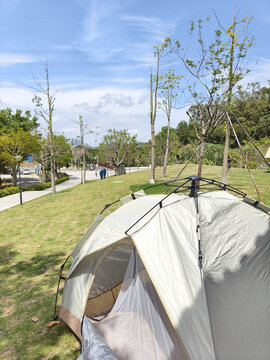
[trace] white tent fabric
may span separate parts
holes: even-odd
[[[91,323],[89,319],[85,315],[84,317],[83,324],[82,329],[83,327],[82,334],[82,340],[81,345],[82,351],[81,355],[76,360],[119,360],[109,347],[108,345],[99,333]]]
[[[126,203],[114,212],[100,221],[84,238],[75,252],[73,261],[65,285],[60,315],[75,332],[80,337],[80,325],[89,303],[102,304],[101,298],[109,307],[105,313],[111,310],[118,295],[119,287],[126,271],[131,248],[136,248],[162,306],[189,359],[196,360],[229,360],[268,360],[270,352],[270,309],[269,305],[270,291],[270,274],[269,269],[270,247],[270,226],[269,215],[224,191],[199,194],[199,225],[196,221],[196,209],[193,198],[186,195],[172,194],[163,202],[164,195],[145,196]],[[198,240],[196,231],[200,232],[203,269],[198,268]],[[126,233],[131,226],[147,212],[147,215]],[[162,201],[162,205],[153,207]]]
[[[149,277],[135,249],[132,253],[121,289],[115,304],[109,314],[102,320],[92,322],[93,326],[104,338],[118,359],[126,359],[139,360],[143,359],[152,360],[187,360],[188,358],[179,338],[176,333],[171,324]],[[88,327],[83,329],[82,347],[89,343],[89,339],[93,339],[93,330],[87,318],[83,320],[88,323]],[[92,354],[91,360],[102,360],[101,356]]]

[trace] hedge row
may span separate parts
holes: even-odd
[[[22,186],[22,191],[38,191],[46,189],[51,187],[51,182],[45,182],[47,183],[42,183],[35,185],[30,186],[28,187]],[[14,194],[19,192],[19,186],[11,186],[0,190],[0,198],[3,197]],[[66,174],[64,174],[64,175],[57,179],[56,180],[56,185],[68,180],[69,180],[69,176]]]

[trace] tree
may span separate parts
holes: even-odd
[[[249,135],[255,140],[258,140],[265,137],[270,137],[270,87],[262,87],[262,89],[258,83],[250,83],[245,90],[240,89],[235,95],[233,99],[232,108],[232,112],[239,120],[248,131]],[[246,138],[246,137],[242,129],[236,123],[235,127],[240,141],[243,142]],[[232,144],[235,146],[237,144]]]
[[[48,148],[48,143],[47,138],[42,138],[40,135],[40,145],[41,147],[39,152],[37,155],[37,160],[41,165],[41,174],[42,182],[45,183],[47,179],[46,175],[46,171],[49,163],[50,163],[50,154]]]
[[[161,127],[161,131],[156,134],[156,166],[163,166],[164,164],[164,155],[166,151],[167,145],[168,147],[168,154],[167,163],[173,162],[172,163],[176,162],[179,151],[180,146],[179,139],[177,135],[177,130],[171,127],[169,133],[169,142],[168,139],[168,126]]]
[[[240,35],[238,35],[238,40],[234,42],[233,47],[231,39],[235,37],[235,33],[231,32],[232,28],[236,33],[236,22],[233,29],[231,25],[225,32],[221,29],[215,30],[214,35],[214,39],[207,45],[204,40],[203,32],[206,28],[202,19],[198,19],[196,23],[192,20],[190,30],[192,39],[196,29],[197,33],[196,41],[199,47],[197,52],[192,56],[188,57],[185,50],[178,40],[173,42],[169,37],[166,41],[184,66],[189,76],[193,77],[194,83],[188,86],[192,98],[195,105],[188,114],[194,126],[197,138],[201,141],[200,159],[198,169],[198,176],[201,175],[206,140],[219,124],[223,122],[228,114],[229,99],[231,98],[233,88],[244,76],[248,71],[243,63],[247,50],[252,44],[252,40],[247,33],[238,29],[241,33],[246,35],[240,42]],[[241,22],[247,30],[250,20],[244,17]],[[205,24],[209,24],[209,18],[207,18]],[[197,126],[198,122],[200,126]]]
[[[55,156],[55,163],[56,169],[62,167],[67,167],[70,165],[72,154],[68,139],[63,135],[54,135],[53,137]]]
[[[85,136],[87,133],[90,134],[94,132],[90,130],[87,131],[87,124],[83,121],[82,116],[79,116],[79,120],[77,123],[79,124],[80,130],[80,138],[81,146],[80,144],[81,150],[82,162],[83,166],[81,174],[81,181],[84,185],[85,182],[86,176],[86,161],[85,142]]]
[[[165,112],[167,119],[167,129],[166,144],[164,158],[162,176],[165,177],[166,175],[166,171],[168,158],[169,148],[170,130],[171,112],[173,107],[175,107],[178,95],[177,91],[179,88],[180,81],[183,76],[175,75],[173,70],[169,69],[167,73],[164,76],[160,77],[160,84],[159,107]]]
[[[183,120],[179,122],[177,126],[177,134],[181,145],[186,145],[188,144],[197,142],[198,140],[195,133],[194,127],[191,121],[187,121]]]
[[[49,66],[47,62],[42,64],[44,69],[45,75],[45,87],[40,80],[33,75],[33,79],[35,83],[35,90],[42,96],[34,95],[33,101],[36,106],[36,115],[44,119],[48,126],[48,138],[50,158],[50,164],[51,182],[52,194],[54,195],[56,194],[55,179],[56,174],[55,173],[55,152],[53,138],[53,117],[54,105],[56,98],[56,92],[51,92],[50,86],[49,73]],[[42,97],[44,97],[46,102],[46,107],[42,102]]]
[[[128,157],[135,157],[136,153],[137,143],[136,136],[131,136],[128,132],[128,130],[123,130],[109,129],[103,139],[103,141],[99,146],[99,158],[101,162],[104,161],[109,164],[112,164],[115,168],[116,174],[118,174],[119,165],[123,164]]]
[[[72,156],[72,152],[69,144],[69,140],[63,135],[53,135],[53,141],[55,160],[55,172],[57,176],[57,168],[69,166],[71,162]],[[42,181],[46,183],[46,171],[50,170],[49,164],[50,162],[50,146],[48,137],[40,139],[41,148],[37,157],[37,160],[41,163],[42,177]]]
[[[4,109],[0,110],[0,131],[7,133],[11,131],[15,131],[15,132],[21,129],[27,132],[30,132],[34,130],[38,127],[37,117],[34,116],[32,117],[31,113],[28,109],[23,115],[23,111],[19,109],[16,110],[15,113],[9,108]]]
[[[160,62],[162,58],[166,55],[166,49],[168,45],[165,41],[160,45],[154,46],[154,56],[156,59],[156,73],[153,77],[152,72],[152,68],[150,74],[150,114],[151,136],[151,162],[150,179],[149,183],[155,183],[155,124],[157,111],[158,101],[158,93],[160,77],[159,72],[160,74]]]
[[[21,129],[16,132],[13,130],[8,133],[3,133],[0,137],[0,160],[7,166],[11,168],[14,187],[17,185],[17,162],[14,156],[20,155],[24,158],[26,155],[38,153],[40,149],[40,144],[39,139],[37,135],[33,135]]]
[[[225,44],[229,50],[223,71],[224,71],[227,77],[226,79],[228,91],[227,95],[228,109],[229,111],[232,103],[233,89],[235,86],[249,71],[246,67],[246,65],[243,61],[247,55],[248,48],[252,46],[254,39],[248,35],[248,28],[252,17],[248,18],[248,17],[243,18],[238,21],[237,18],[236,7],[234,13],[233,22],[227,29],[222,26],[218,20],[220,27],[228,38]],[[229,128],[230,118],[230,114],[227,110],[226,116],[226,120],[225,135],[226,133],[224,150],[222,174],[222,182],[227,183],[228,161],[230,134]],[[244,25],[245,26],[239,29],[239,25]]]

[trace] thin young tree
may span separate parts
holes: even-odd
[[[93,132],[93,131],[88,129],[88,126],[86,122],[84,122],[82,117],[80,114],[77,124],[79,124],[80,130],[80,134],[81,152],[82,164],[81,179],[81,183],[85,184],[86,176],[86,163],[85,144],[85,136],[88,134],[92,134]]]
[[[238,42],[235,42],[234,53],[233,58],[238,60],[232,65],[231,49],[229,40],[231,39],[230,28],[225,32],[221,29],[215,30],[213,40],[206,44],[203,33],[210,21],[210,17],[205,20],[199,19],[196,22],[192,21],[190,26],[191,38],[194,38],[194,33],[196,32],[195,38],[198,45],[197,52],[190,57],[188,57],[185,50],[178,40],[173,42],[169,37],[166,41],[184,66],[187,72],[188,76],[194,80],[193,84],[188,86],[191,95],[194,103],[192,111],[187,112],[194,126],[196,134],[202,145],[201,146],[198,170],[198,176],[201,176],[205,145],[208,137],[218,125],[225,121],[228,111],[228,100],[232,93],[232,89],[244,76],[248,71],[243,63],[246,54],[247,48],[251,46],[253,40],[248,35]],[[248,26],[250,19],[244,18],[241,23]],[[230,34],[230,39],[226,38]]]
[[[180,81],[183,76],[176,75],[173,70],[169,69],[167,73],[160,77],[160,89],[158,105],[165,112],[167,119],[167,129],[166,144],[164,158],[163,166],[162,177],[165,177],[166,175],[167,164],[168,160],[170,136],[170,131],[171,113],[173,108],[176,104],[178,95],[177,91],[179,90]]]
[[[213,131],[223,120],[225,112],[221,105],[224,94],[221,89],[221,85],[223,81],[222,64],[225,50],[220,39],[221,31],[215,32],[215,39],[207,46],[203,39],[203,20],[198,18],[197,22],[191,22],[190,31],[191,35],[197,32],[196,40],[198,45],[198,51],[191,57],[187,57],[185,50],[178,40],[173,42],[169,37],[165,40],[170,46],[174,53],[184,66],[188,76],[192,79],[193,83],[187,87],[192,99],[193,104],[187,113],[194,127],[196,135],[201,143],[198,168],[198,176],[201,176],[206,142],[208,137]],[[210,20],[207,17],[206,23]]]
[[[53,113],[55,108],[56,92],[50,89],[49,66],[48,62],[41,62],[45,75],[45,76],[42,80],[38,78],[33,74],[32,75],[34,82],[34,90],[38,92],[40,95],[35,94],[32,101],[35,103],[36,107],[35,111],[36,115],[44,119],[47,124],[48,134],[48,147],[50,155],[50,162],[51,184],[52,194],[55,195],[56,193],[55,179],[56,175],[55,170],[55,159],[53,135]],[[43,105],[43,97],[45,100],[46,105]]]
[[[82,166],[81,181],[84,185],[85,184],[86,174],[86,167],[85,150],[84,140],[85,138],[85,132],[87,128],[87,124],[83,122],[82,116],[79,116],[80,135],[80,139],[82,152],[81,151],[82,157]]]
[[[248,49],[253,45],[254,37],[249,34],[249,26],[253,17],[244,17],[238,20],[239,13],[235,6],[234,10],[233,23],[227,28],[223,27],[216,14],[215,15],[222,32],[224,33],[227,38],[225,41],[229,50],[226,61],[226,66],[224,69],[227,74],[227,86],[228,90],[227,97],[227,103],[228,107],[226,115],[225,132],[225,141],[223,158],[222,177],[222,182],[226,184],[227,180],[229,147],[230,141],[230,111],[232,103],[233,93],[236,84],[240,82],[249,71],[245,62],[245,57],[246,59]]]
[[[167,55],[171,50],[167,51],[168,44],[165,40],[161,45],[154,46],[154,56],[156,60],[156,72],[153,77],[151,68],[150,75],[150,115],[151,137],[151,163],[150,178],[149,183],[155,183],[155,124],[158,105],[158,95],[160,76],[160,71],[161,59]]]

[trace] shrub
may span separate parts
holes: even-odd
[[[256,169],[256,164],[257,166],[256,161],[251,161],[253,160],[249,161],[248,160],[248,164],[251,169]]]
[[[42,183],[35,185],[34,185],[27,187],[23,187],[23,191],[38,191],[43,190],[49,188],[50,188],[51,185],[50,182],[46,182],[48,183]]]
[[[0,192],[0,198],[3,197],[14,194],[19,192],[19,188],[18,186],[14,187],[16,186],[10,186],[12,187],[8,187],[4,189],[1,189]]]
[[[41,184],[34,185],[27,187],[24,186],[22,187],[22,191],[40,191],[51,187],[51,182],[47,182],[45,183],[39,183]],[[19,192],[19,186],[11,186],[13,187],[9,187],[0,190],[0,198],[3,197],[14,194]],[[67,174],[63,173],[61,173],[61,178],[56,179],[56,185],[68,180],[69,180],[69,176]]]
[[[60,174],[62,175],[61,178],[57,178],[56,180],[56,184],[59,184],[65,181],[69,180],[69,176],[66,174]]]

